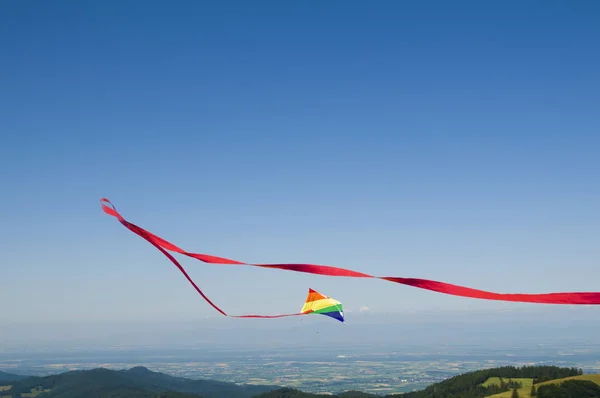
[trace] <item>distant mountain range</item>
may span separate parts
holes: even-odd
[[[127,370],[110,370],[102,368],[80,371],[72,371],[44,377],[29,377],[0,372],[0,398],[20,398],[29,397],[52,398],[114,398],[118,397],[145,398],[306,398],[320,397],[357,398],[373,398],[379,396],[356,391],[343,392],[337,395],[322,395],[303,392],[296,389],[274,386],[240,385],[232,383],[209,380],[195,380],[172,376],[152,371],[144,367],[135,367]],[[482,398],[486,397],[503,398],[517,397],[526,398],[534,397],[539,398],[572,397],[600,398],[600,375],[594,374],[583,375],[580,369],[549,366],[527,366],[520,368],[508,366],[465,373],[432,385],[421,391],[395,395],[404,398]]]

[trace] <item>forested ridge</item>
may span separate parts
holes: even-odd
[[[559,384],[551,384],[543,385],[536,389],[533,395],[536,398],[596,398],[600,397],[600,386],[592,381],[582,380],[567,380]]]
[[[26,376],[16,375],[13,374],[0,371],[0,383],[16,381],[21,380],[27,378]]]
[[[559,379],[583,374],[582,369],[572,368],[562,368],[554,366],[526,366],[522,367],[507,366],[481,370],[466,373],[448,379],[442,382],[434,384],[421,391],[407,393],[402,395],[403,398],[481,398],[520,387],[519,383],[514,382],[510,379],[526,378],[530,378],[534,380],[534,384],[550,380]],[[486,386],[481,385],[492,377],[496,377],[500,378],[503,384]]]
[[[245,385],[209,380],[195,380],[172,376],[157,372],[151,371],[143,367],[136,367],[128,370],[112,370],[101,368],[82,371],[72,371],[44,377],[31,377],[11,383],[12,387],[9,391],[0,392],[0,397],[20,398],[34,390],[45,391],[36,396],[42,398],[76,398],[135,397],[193,397],[214,398],[249,398],[261,393],[270,391],[278,387],[265,386]]]

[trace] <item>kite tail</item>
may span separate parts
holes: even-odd
[[[490,292],[433,280],[397,277],[379,277],[338,267],[312,264],[255,264],[204,254],[188,252],[140,227],[125,220],[107,198],[101,198],[102,210],[107,214],[117,218],[124,226],[150,243],[165,255],[182,273],[199,294],[215,309],[222,314],[229,317],[244,318],[275,318],[291,316],[305,315],[305,313],[275,315],[271,316],[261,315],[248,315],[234,316],[228,315],[208,298],[189,276],[185,270],[168,251],[175,252],[210,264],[229,264],[253,266],[329,276],[379,279],[449,295],[486,300],[533,303],[554,304],[600,305],[600,292],[578,292],[531,294],[510,294]]]
[[[308,313],[299,313],[275,315],[264,315],[250,314],[237,316],[228,314],[214,303],[206,295],[197,285],[189,275],[181,264],[169,253],[164,249],[175,251],[181,250],[174,245],[134,224],[128,222],[118,213],[112,204],[107,199],[103,199],[103,209],[106,213],[115,217],[126,227],[133,232],[147,241],[155,247],[171,261],[175,265],[188,281],[207,303],[213,307],[217,311],[226,317],[239,318],[276,318],[306,315]],[[104,203],[108,203],[111,207],[106,206]]]

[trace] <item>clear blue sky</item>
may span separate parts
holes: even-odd
[[[159,252],[100,211],[99,199],[106,195],[128,219],[188,249],[253,262],[308,262],[336,265],[383,276],[424,277],[502,292],[597,291],[600,273],[600,3],[592,1],[536,2],[267,1],[249,2],[66,1],[54,2],[3,1],[0,6],[0,207],[0,299],[3,323],[27,320],[137,320],[192,319],[217,315]],[[362,305],[378,312],[521,307],[515,304],[484,302],[441,295],[385,282],[331,278],[242,267],[209,265],[181,258],[204,291],[229,313],[299,311],[309,286],[337,298],[356,314]]]

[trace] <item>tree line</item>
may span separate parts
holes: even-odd
[[[600,398],[600,386],[591,381],[583,380],[568,380],[558,384],[550,384],[539,386],[532,397],[539,398],[567,398],[571,397]]]

